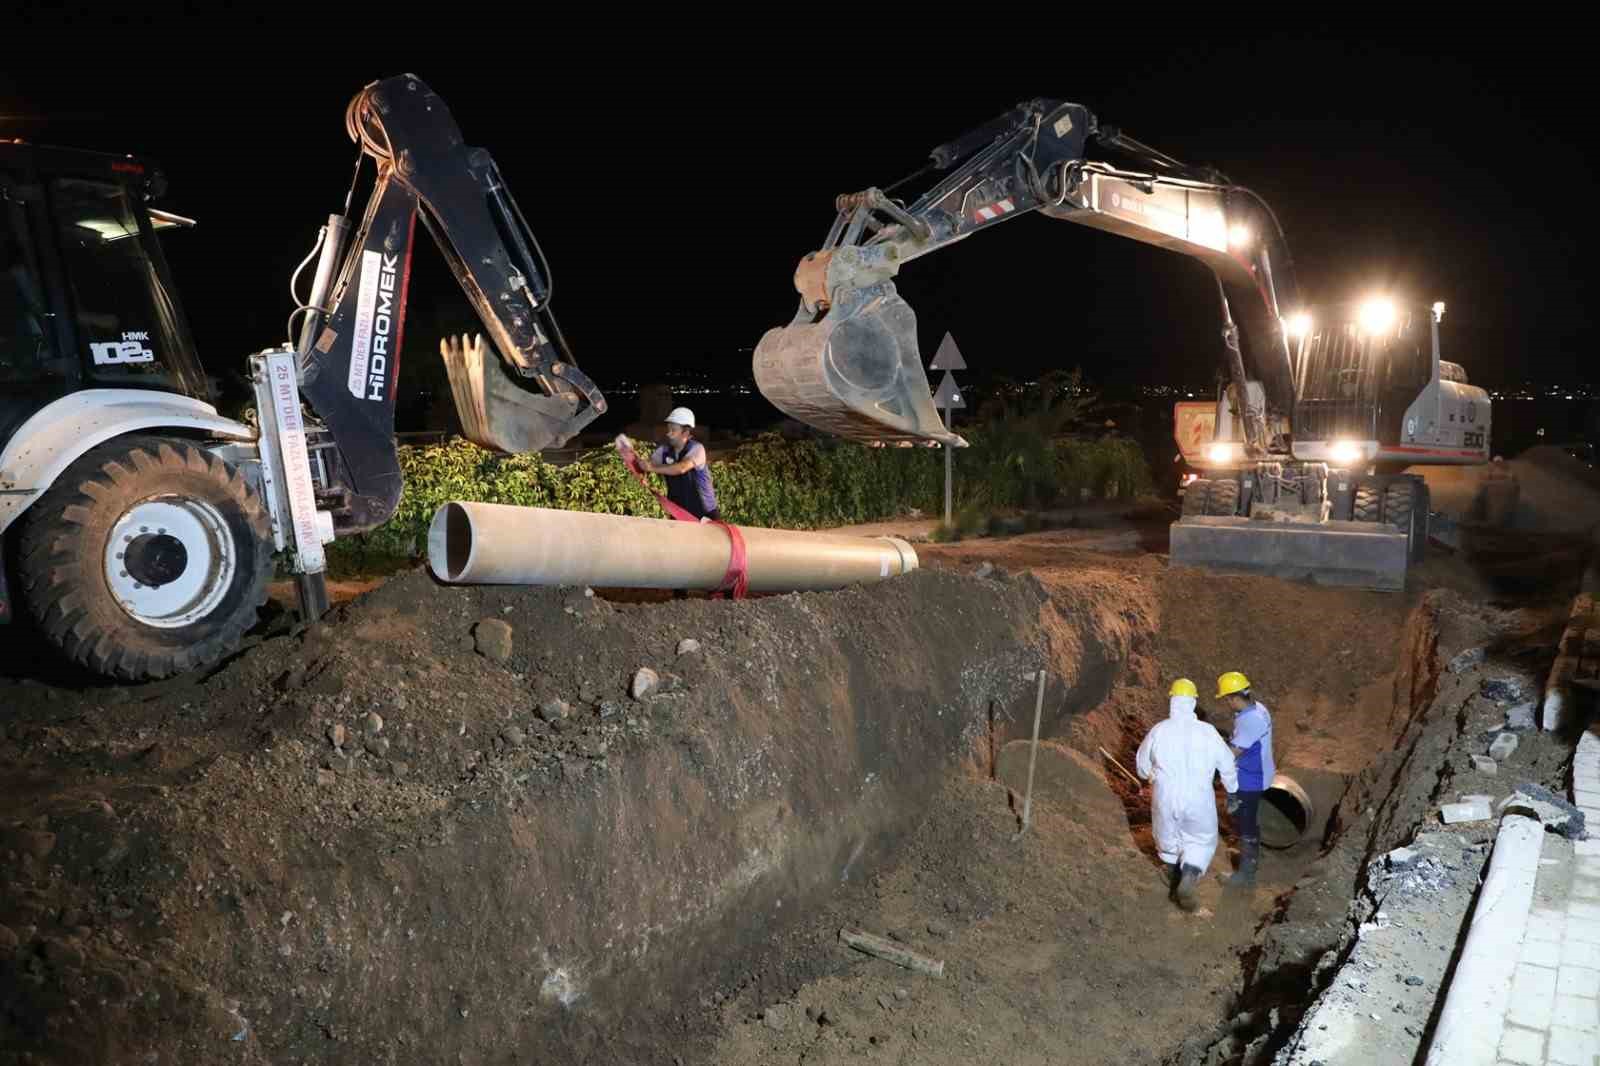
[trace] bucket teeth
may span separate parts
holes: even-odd
[[[465,336],[442,338],[440,348],[465,438],[489,450],[518,454],[534,452],[562,445],[578,430],[574,402],[528,390],[515,382],[492,347],[479,335],[470,339]]]
[[[963,448],[967,441],[945,429],[934,404],[918,350],[915,314],[889,281],[854,290],[839,290],[831,309],[817,322],[802,313],[793,323],[767,331],[755,350],[752,370],[761,393],[779,409],[802,422],[841,437],[874,444],[948,443]]]

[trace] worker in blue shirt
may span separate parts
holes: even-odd
[[[1227,808],[1240,839],[1240,860],[1237,872],[1221,880],[1230,887],[1247,887],[1255,884],[1260,848],[1259,807],[1263,793],[1270,787],[1275,774],[1271,717],[1267,707],[1253,696],[1248,678],[1241,672],[1229,671],[1218,678],[1217,699],[1225,699],[1236,716],[1229,744],[1235,756],[1239,782],[1238,791],[1228,797]]]
[[[668,414],[665,425],[666,444],[657,448],[642,466],[646,471],[663,476],[667,486],[667,498],[701,521],[720,521],[721,517],[704,446],[693,438],[692,431],[695,425],[694,413],[686,407],[677,407]]]

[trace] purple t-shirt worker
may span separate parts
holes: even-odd
[[[680,406],[669,413],[665,421],[665,433],[668,443],[655,449],[648,460],[641,463],[646,471],[663,476],[667,486],[667,498],[702,521],[721,521],[705,447],[691,436],[695,423],[693,411]]]

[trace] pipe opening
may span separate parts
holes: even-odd
[[[1276,774],[1269,789],[1263,793],[1258,815],[1262,842],[1265,846],[1281,849],[1292,847],[1303,839],[1314,818],[1314,806],[1307,793],[1294,779],[1282,774]]]
[[[466,570],[472,556],[472,522],[465,509],[454,503],[446,503],[445,548],[447,577],[451,580],[458,580]]]

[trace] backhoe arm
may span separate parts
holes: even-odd
[[[771,402],[798,419],[841,436],[870,441],[966,443],[944,429],[932,404],[917,345],[915,316],[890,281],[902,265],[1000,223],[1035,211],[1190,255],[1208,264],[1218,280],[1230,373],[1242,398],[1249,395],[1244,378],[1260,381],[1268,410],[1252,409],[1246,421],[1251,450],[1266,448],[1268,414],[1291,409],[1295,385],[1278,307],[1293,299],[1281,231],[1264,201],[1212,171],[1195,170],[1106,126],[1082,105],[1035,99],[933,151],[922,173],[949,172],[912,204],[904,204],[876,188],[836,198],[837,216],[821,249],[804,257],[794,276],[801,303],[792,322],[765,334],[752,361],[759,388]]]
[[[484,326],[490,343],[448,340],[441,345],[462,425],[469,440],[503,452],[532,452],[562,445],[607,408],[605,398],[570,357],[550,309],[551,272],[488,151],[467,146],[443,101],[415,76],[405,75],[372,83],[355,96],[347,111],[347,129],[379,171],[369,202],[345,249],[342,235],[351,228],[346,216],[333,216],[325,231],[318,285],[298,338],[303,392],[326,428],[326,438],[312,445],[324,467],[327,501],[340,534],[365,531],[387,520],[399,502],[402,484],[394,435],[394,410],[415,223],[420,214]]]

